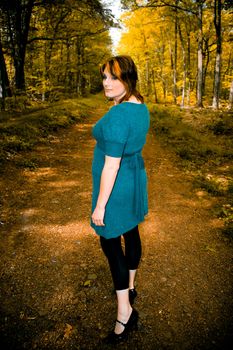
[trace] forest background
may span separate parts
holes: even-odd
[[[179,155],[187,171],[194,172],[197,185],[215,195],[223,196],[220,213],[232,228],[233,209],[230,198],[233,189],[232,174],[232,106],[233,102],[232,17],[233,6],[231,0],[193,0],[121,1],[122,13],[120,20],[115,18],[111,9],[114,2],[93,0],[0,0],[0,91],[1,119],[0,162],[5,165],[18,159],[20,152],[31,149],[36,143],[44,140],[50,132],[71,124],[75,121],[74,110],[84,113],[77,101],[90,95],[98,93],[103,89],[99,74],[99,66],[108,57],[112,55],[113,45],[109,30],[114,27],[122,30],[121,38],[114,50],[119,54],[127,54],[132,56],[138,68],[139,78],[139,89],[145,97],[152,114],[152,124],[158,136]],[[73,100],[73,111],[66,107],[55,108],[55,102],[61,102],[68,98]],[[19,164],[34,167],[35,163],[20,160]],[[30,112],[36,109],[44,110],[38,115],[31,116]],[[44,109],[49,106],[54,106],[52,113]]]
[[[68,0],[46,0],[42,1],[30,0],[0,0],[0,94],[2,109],[13,103],[7,97],[22,95],[28,100],[42,101],[58,99],[63,94],[75,93],[81,96],[102,90],[97,67],[110,55],[112,50],[109,29],[114,26],[122,26],[123,33],[116,52],[131,55],[135,60],[139,70],[141,92],[156,102],[171,102],[175,104],[202,107],[210,106],[217,108],[227,106],[231,109],[233,100],[232,57],[232,1],[212,0],[136,1],[121,1],[124,10],[119,23],[114,19],[114,15],[109,8],[111,2]]]

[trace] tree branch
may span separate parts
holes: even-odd
[[[189,8],[188,9],[184,7],[178,6],[180,5],[171,4],[171,2],[166,2],[168,1],[161,0],[161,3],[158,3],[158,1],[152,1],[145,5],[139,5],[136,0],[134,0],[134,4],[133,5],[134,9],[132,10],[137,10],[143,8],[158,8],[169,7],[171,8],[180,10],[184,12],[193,13],[191,14],[197,15],[197,11],[195,11]]]
[[[38,41],[42,40],[49,41],[63,40],[66,41],[67,39],[67,37],[58,37],[54,38],[44,37],[34,37],[27,41],[27,44],[29,44],[33,42],[34,41]],[[82,35],[78,34],[73,35],[69,36],[69,39],[72,39],[80,37],[92,36],[100,34],[108,30],[109,29],[102,29],[96,32],[87,32]]]

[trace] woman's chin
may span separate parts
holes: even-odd
[[[112,99],[113,97],[111,94],[105,93],[105,97],[109,99]]]

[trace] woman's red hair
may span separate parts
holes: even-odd
[[[136,86],[138,79],[137,69],[135,64],[131,57],[126,55],[120,55],[111,58],[104,63],[100,68],[100,72],[103,79],[105,68],[113,76],[117,77],[124,85],[127,93],[123,96],[119,102],[120,103],[124,101],[128,101],[132,95],[136,97],[140,102],[144,103],[144,99],[143,97],[136,88]]]

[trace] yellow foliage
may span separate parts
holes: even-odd
[[[159,100],[172,100],[174,91],[174,78],[176,81],[176,87],[178,104],[181,100],[182,90],[184,85],[186,99],[192,104],[196,104],[197,55],[198,35],[197,18],[194,14],[178,10],[177,13],[171,8],[167,6],[158,8],[142,8],[135,11],[127,12],[122,15],[121,19],[124,29],[116,51],[120,54],[126,54],[132,56],[138,68],[140,83],[140,88],[143,94],[148,95],[154,95],[155,91]],[[216,43],[216,35],[213,20],[213,8],[207,5],[203,11],[203,71],[206,71],[205,82],[205,91],[210,101],[212,97],[215,65]],[[229,40],[230,32],[230,13],[223,10],[222,13],[223,37],[222,50],[222,71],[226,73],[222,75],[222,87],[229,90],[232,74],[232,68],[229,61],[232,56],[232,47]],[[176,76],[174,77],[174,66],[176,62]],[[177,20],[177,31],[175,35],[175,23]],[[177,50],[177,60],[175,63],[175,50]],[[190,2],[190,6],[193,6],[193,2]],[[184,77],[184,66],[186,71]],[[174,46],[177,41],[177,48]]]

